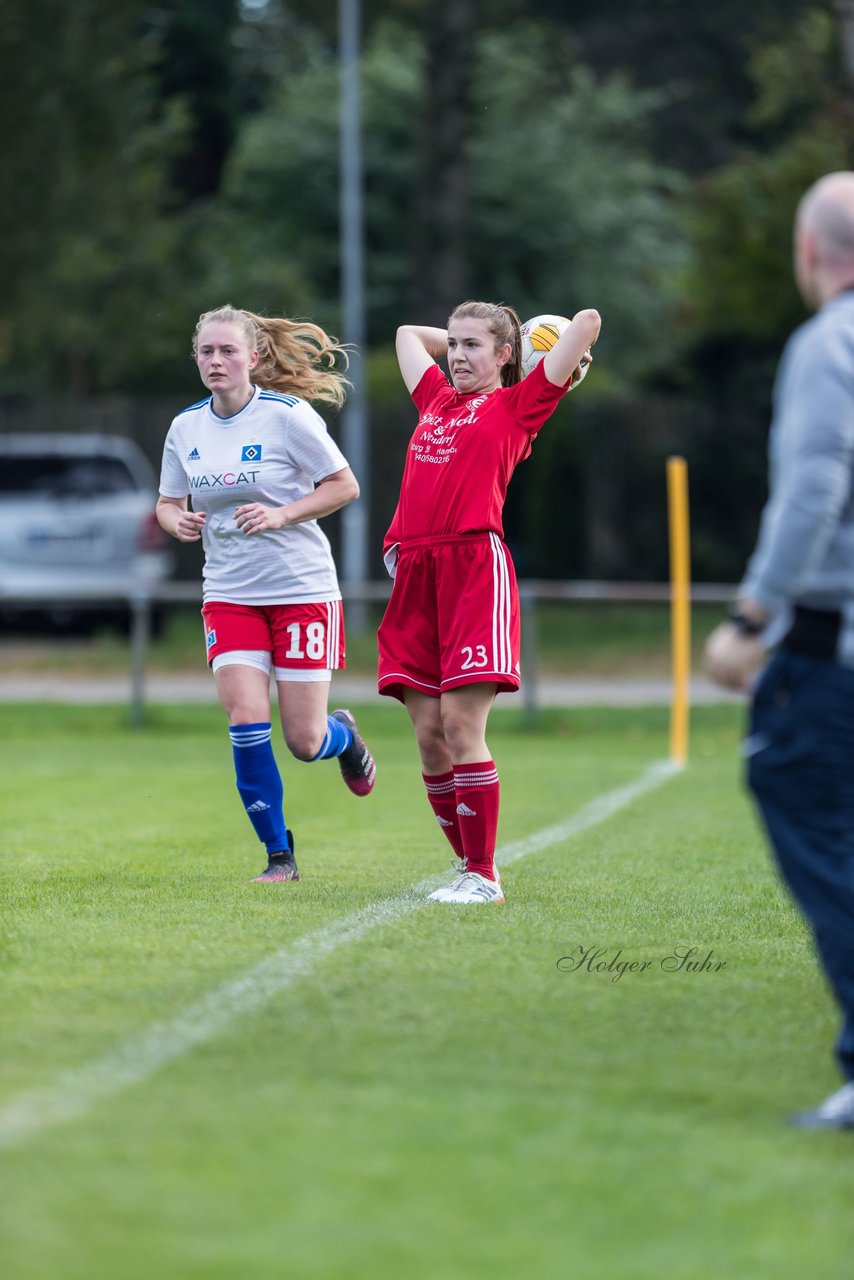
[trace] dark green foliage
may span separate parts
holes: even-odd
[[[364,0],[363,79],[368,346],[383,378],[371,377],[376,457],[374,526],[381,527],[412,412],[394,374],[386,376],[394,328],[404,320],[439,321],[459,293],[506,299],[526,315],[596,304],[606,320],[593,374],[575,403],[551,424],[510,491],[506,528],[525,572],[649,577],[661,574],[663,461],[669,449],[686,454],[691,468],[696,573],[716,578],[736,577],[750,546],[764,492],[764,448],[774,367],[786,336],[805,314],[790,276],[791,221],[800,193],[820,173],[853,163],[854,107],[840,39],[840,10],[829,0],[722,0],[704,7],[673,0],[604,0],[588,12],[551,0],[455,0],[438,11],[423,0]],[[309,316],[335,332],[340,326],[337,7],[298,0],[78,0],[34,0],[10,8],[0,27],[0,108],[10,125],[4,137],[4,198],[0,203],[0,393],[190,397],[197,388],[188,339],[198,313],[227,300],[262,311]]]
[[[172,171],[172,184],[179,196],[191,198],[215,194],[219,188],[222,168],[238,126],[234,105],[235,81],[235,50],[233,38],[238,22],[239,0],[184,0],[181,4],[168,6],[158,12],[161,52],[157,65],[160,93],[164,99],[183,102],[191,124],[185,144],[175,159]]]

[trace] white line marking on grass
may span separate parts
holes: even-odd
[[[565,820],[497,850],[496,857],[502,868],[517,861],[531,853],[537,852],[583,832],[601,823],[642,795],[660,785],[675,774],[682,771],[684,767],[668,760],[654,763],[632,782],[597,797]]]
[[[155,1024],[102,1057],[79,1068],[59,1073],[49,1085],[17,1096],[0,1109],[0,1149],[13,1149],[43,1131],[86,1114],[98,1103],[132,1085],[143,1082],[163,1068],[228,1028],[236,1019],[264,1006],[277,994],[313,972],[324,957],[344,945],[361,940],[372,930],[426,906],[426,894],[447,878],[435,876],[415,884],[402,894],[380,901],[322,927],[284,947],[231,982],[217,988],[170,1019]],[[678,772],[681,767],[666,761],[653,764],[634,781],[599,796],[565,820],[499,849],[496,856],[502,867],[595,827]]]

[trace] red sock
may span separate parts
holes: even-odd
[[[427,792],[429,802],[436,816],[438,823],[451,845],[457,857],[461,859],[465,857],[456,811],[457,801],[455,791],[453,770],[441,775],[422,775]]]
[[[499,779],[493,760],[480,763],[456,765],[453,772],[456,798],[456,807],[468,871],[475,872],[491,880],[498,879],[494,864],[494,856],[497,834],[500,799]]]

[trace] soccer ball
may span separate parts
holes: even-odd
[[[552,349],[570,322],[568,318],[562,316],[543,314],[530,319],[521,326],[521,369],[523,377],[527,376],[536,366],[547,352]]]

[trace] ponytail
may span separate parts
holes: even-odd
[[[236,324],[242,331],[251,350],[257,350],[260,359],[252,375],[252,381],[263,388],[296,395],[309,401],[321,401],[340,409],[344,401],[348,384],[344,371],[348,363],[348,350],[319,326],[307,321],[295,321],[279,317],[263,317],[228,304],[201,315],[194,331],[193,348],[195,353],[200,331],[205,323],[216,321]]]

